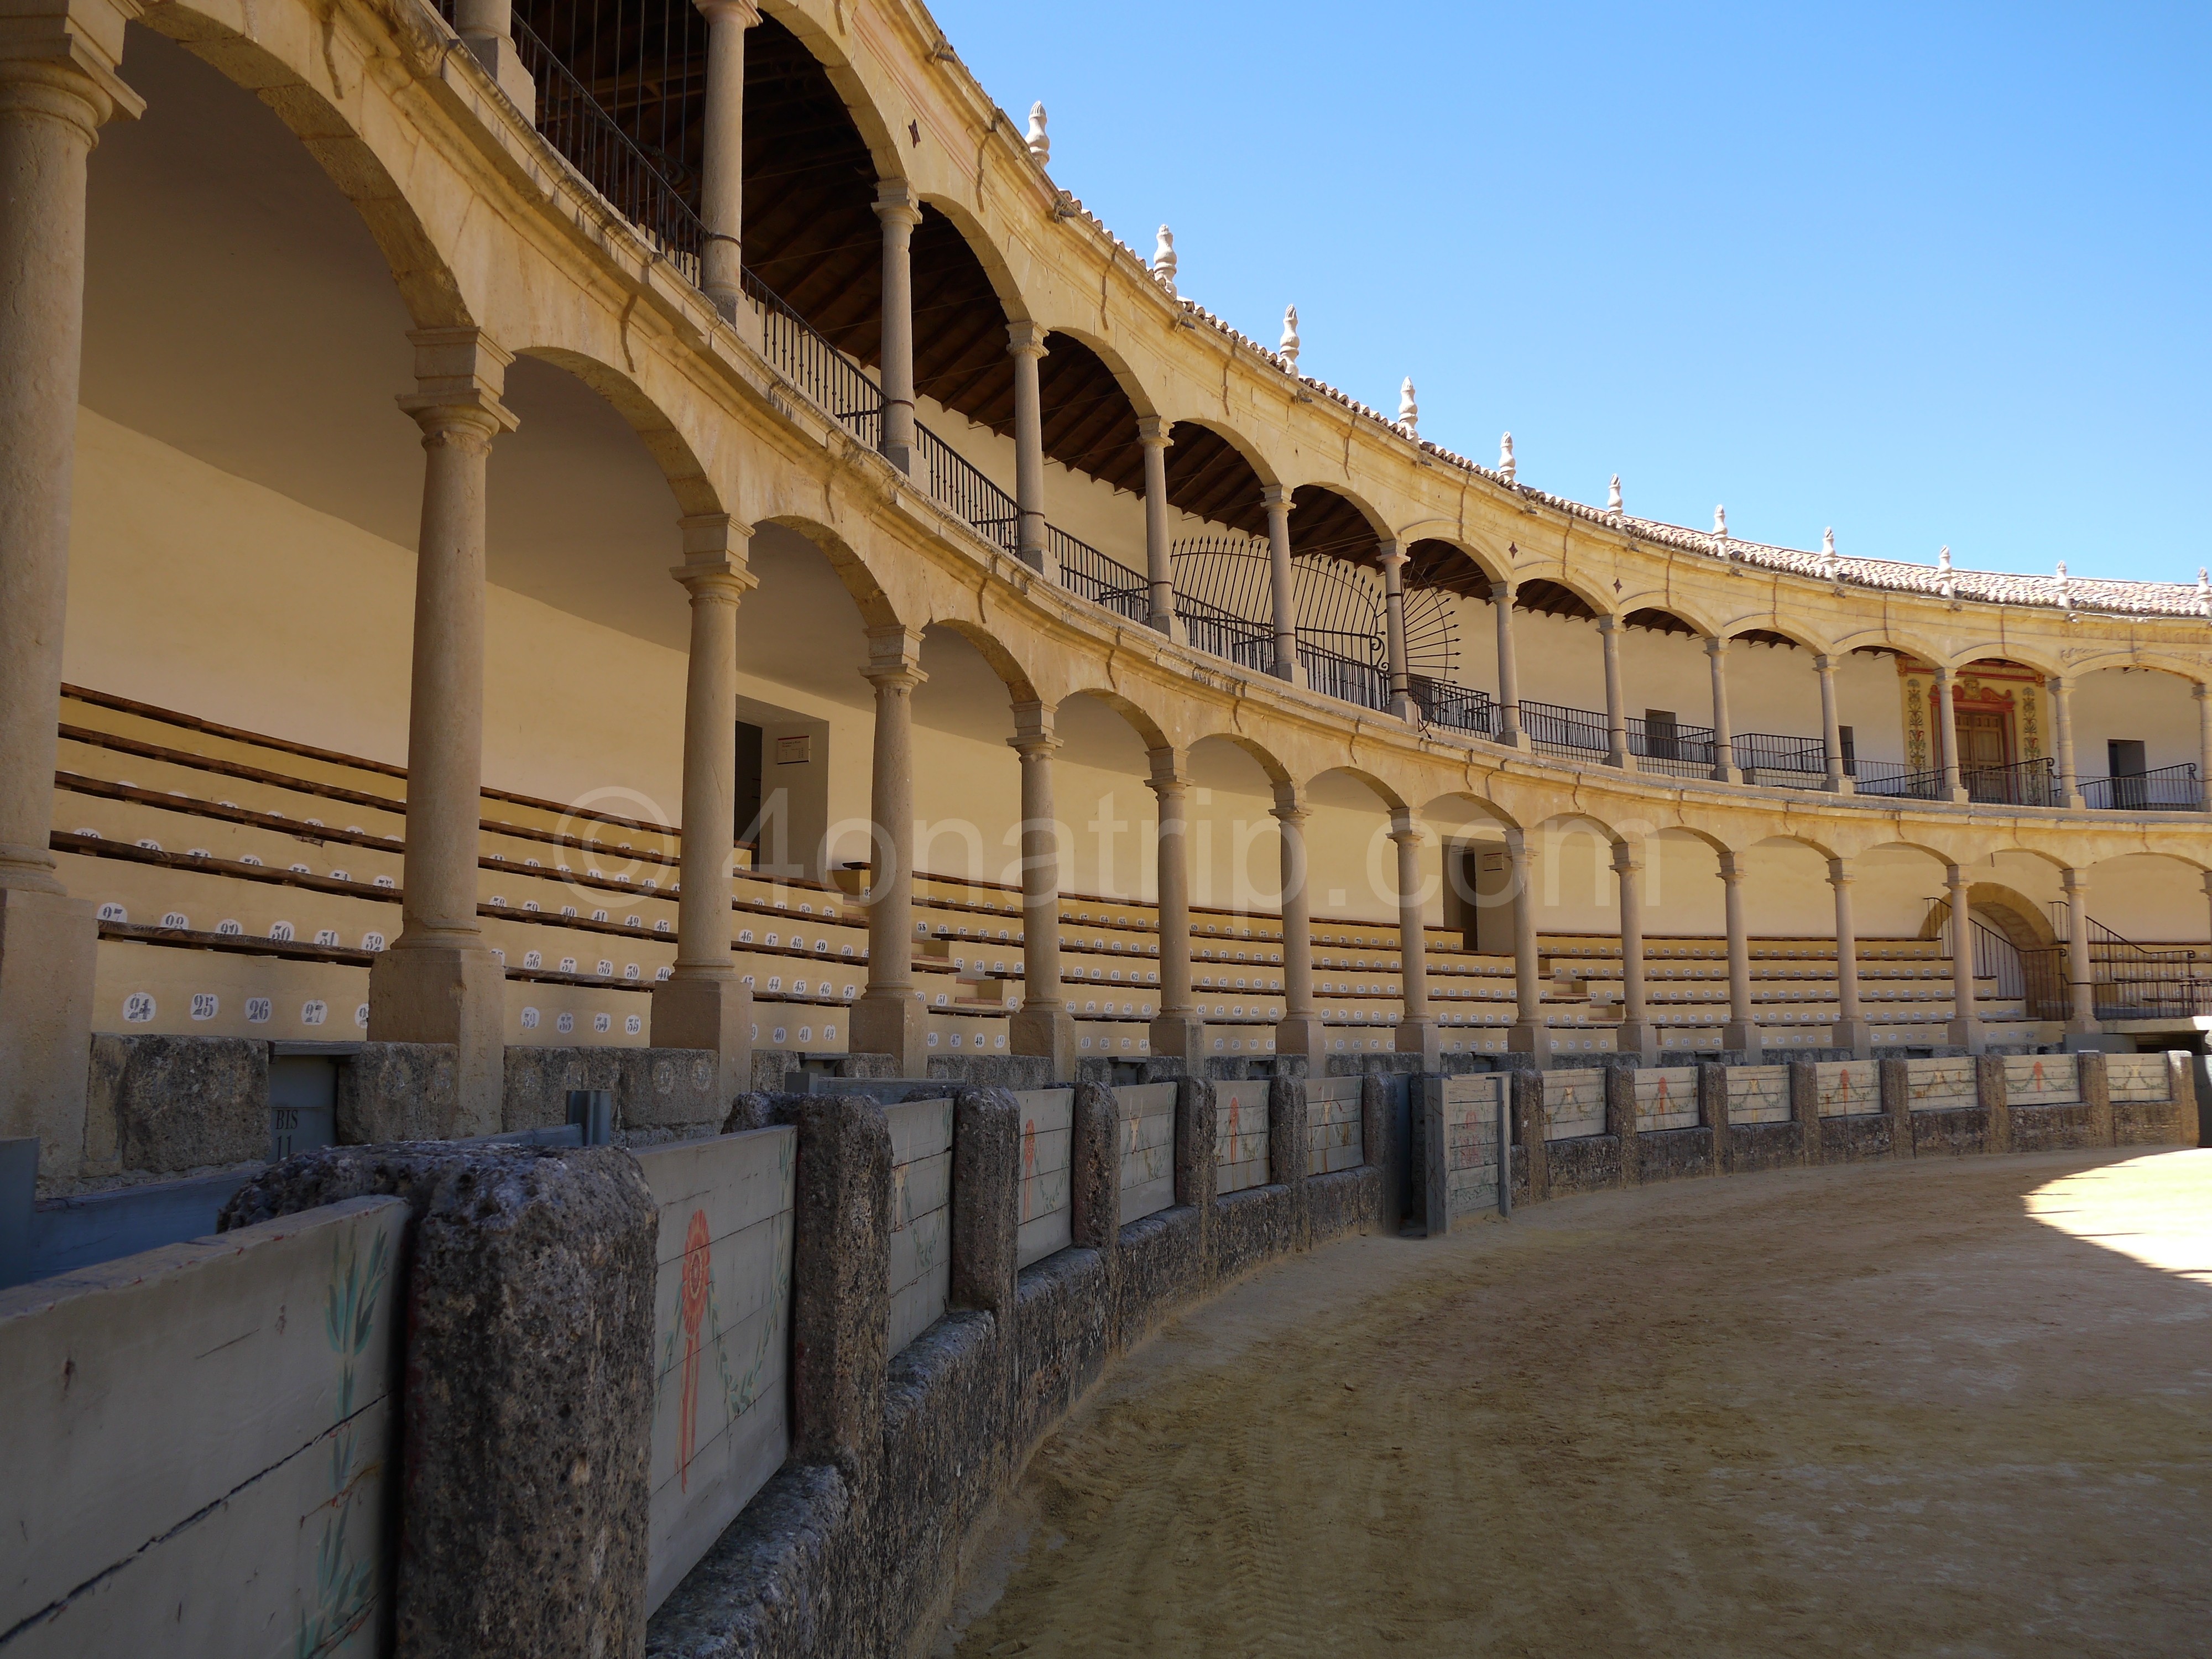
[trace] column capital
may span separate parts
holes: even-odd
[[[1718,854],[1717,858],[1720,878],[1725,884],[1734,885],[1741,882],[1745,873],[1745,854],[1730,851],[1723,851]]]
[[[1625,626],[1625,621],[1616,613],[1600,613],[1595,619],[1599,630],[1602,635],[1613,635]]]
[[[1510,576],[1489,578],[1492,603],[1501,604],[1509,611],[1517,592],[1518,583],[1516,579]]]
[[[870,662],[860,672],[879,689],[902,687],[909,690],[927,680],[927,676],[919,669],[920,634],[900,624],[869,629]]]
[[[458,428],[477,429],[487,440],[518,427],[518,418],[503,404],[504,373],[514,356],[477,328],[459,327],[410,331],[409,337],[414,347],[417,390],[396,399],[401,410],[415,418],[428,436]]]
[[[88,114],[82,125],[88,137],[112,118],[135,119],[144,112],[144,100],[119,76],[127,24],[141,17],[146,7],[139,0],[29,0],[28,5],[10,8],[4,33],[0,33],[0,98],[20,104],[40,86],[77,103]],[[49,112],[67,118],[77,118],[63,107]]]
[[[1817,672],[1826,675],[1834,673],[1838,665],[1838,657],[1829,653],[1815,653],[1814,663]]]
[[[1387,571],[1395,571],[1402,568],[1410,560],[1401,538],[1393,537],[1382,537],[1377,538],[1377,561]]]
[[[1856,878],[1855,873],[1849,868],[1847,860],[1838,857],[1827,860],[1828,879],[1832,885],[1841,887],[1850,885]]]
[[[1290,487],[1279,484],[1262,484],[1261,494],[1263,505],[1270,508],[1279,507],[1285,512],[1292,510],[1294,504],[1292,498],[1293,492]]]
[[[1409,811],[1401,809],[1392,813],[1392,828],[1389,832],[1389,838],[1401,844],[1421,845],[1426,839],[1425,826],[1413,818]]]
[[[1963,865],[1947,863],[1945,881],[1947,887],[1955,890],[1962,890],[1970,885],[1970,879]]]
[[[1140,446],[1165,449],[1172,446],[1170,424],[1164,417],[1158,416],[1139,416],[1136,421]]]
[[[2212,684],[2203,681],[2198,681],[2192,685],[2192,696],[2201,701],[2212,696]]]
[[[1728,636],[1712,635],[1707,637],[1705,642],[1705,652],[1711,656],[1719,657],[1727,653],[1730,641]]]
[[[2074,868],[2067,868],[2061,871],[2062,889],[2069,895],[2087,890],[2088,884],[2086,871]]]
[[[1612,867],[1618,874],[1629,875],[1640,873],[1644,868],[1644,861],[1635,854],[1626,841],[1613,843]]]
[[[921,222],[921,215],[915,192],[903,179],[884,179],[878,182],[872,211],[886,223],[899,222],[910,228]]]
[[[1038,700],[1016,702],[1012,706],[1017,734],[1006,741],[1024,759],[1046,758],[1063,744],[1054,731],[1054,707]]]
[[[1146,784],[1156,793],[1186,790],[1192,787],[1184,757],[1171,745],[1148,750],[1147,756],[1151,769]]]
[[[761,21],[762,15],[757,0],[695,0],[697,9],[711,24],[734,22],[745,28],[755,27]]]
[[[724,598],[732,603],[757,585],[758,579],[750,573],[742,549],[752,532],[749,526],[734,525],[727,514],[690,515],[678,520],[685,555],[684,562],[670,568],[670,574],[696,599]]]
[[[1269,810],[1271,815],[1285,824],[1302,824],[1311,817],[1310,809],[1297,800],[1294,795],[1286,796],[1279,790],[1275,804]]]
[[[1007,326],[1010,355],[1041,358],[1048,354],[1044,343],[1047,331],[1043,326],[1033,321],[1011,322]]]
[[[1948,685],[1952,678],[1954,672],[1948,665],[1935,664],[1930,665],[1934,678],[1939,685]]]

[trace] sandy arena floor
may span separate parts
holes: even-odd
[[[1936,1159],[1683,1182],[1558,1201],[1444,1241],[1359,1239],[1281,1266],[1170,1326],[1116,1369],[1097,1396],[1041,1449],[993,1537],[983,1540],[940,1654],[996,1655],[2212,1655],[2212,1152]]]

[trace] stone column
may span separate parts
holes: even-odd
[[[527,68],[520,62],[513,34],[511,0],[456,0],[454,13],[455,30],[469,50],[528,121],[536,124],[535,84]]]
[[[1946,878],[1950,909],[1950,940],[1953,957],[1954,1017],[1948,1024],[1948,1042],[1976,1055],[1984,1052],[1986,1041],[1975,1005],[1968,874],[1961,866],[1948,865]]]
[[[2050,676],[2045,684],[2051,703],[2053,732],[2056,747],[2061,805],[2079,810],[2084,804],[2080,790],[2074,741],[2070,705],[2071,683],[2064,675]]]
[[[1395,1036],[1396,1052],[1420,1055],[1423,1070],[1435,1070],[1441,1053],[1439,1030],[1429,1001],[1425,967],[1425,933],[1420,867],[1421,830],[1407,810],[1394,811],[1390,837],[1396,845],[1397,881],[1401,942],[1402,1015]]]
[[[135,118],[144,105],[117,76],[126,21],[138,8],[81,3],[46,14],[12,12],[0,40],[0,1139],[38,1137],[42,1174],[76,1175],[84,1157],[88,1048],[94,1011],[97,930],[92,902],[68,895],[50,850],[70,544],[71,483],[82,333],[88,160],[100,126],[112,118]]]
[[[1952,671],[1940,665],[1935,669],[1934,710],[1936,738],[1941,746],[1942,793],[1939,798],[1955,802],[1966,802],[1968,794],[1963,784],[1959,753],[1954,704],[1952,694]]]
[[[701,253],[701,287],[725,319],[735,319],[741,296],[742,155],[745,31],[761,21],[756,0],[695,0],[708,24],[708,63],[701,140],[701,214],[706,237]]]
[[[1517,665],[1512,621],[1516,586],[1511,580],[1492,580],[1492,596],[1494,616],[1498,689],[1497,702],[1498,723],[1497,740],[1505,746],[1525,750],[1529,745],[1521,726]]]
[[[718,1113],[726,1112],[735,1096],[751,1088],[752,1000],[732,959],[732,868],[736,824],[735,708],[737,673],[734,618],[742,595],[757,583],[730,543],[750,534],[719,514],[684,520],[686,562],[671,573],[690,594],[690,635],[684,717],[682,860],[677,961],[671,976],[652,990],[651,1040],[655,1047],[713,1050],[719,1057]]]
[[[1044,467],[1039,363],[1046,354],[1044,329],[1032,321],[1009,324],[1010,353],[1013,362],[1018,529],[1016,553],[1025,563],[1057,579],[1057,571],[1048,571],[1044,495]]]
[[[1009,1024],[1012,1052],[1050,1057],[1054,1082],[1073,1079],[1077,1033],[1063,993],[1059,934],[1059,831],[1052,788],[1051,757],[1060,744],[1053,730],[1053,708],[1039,701],[1014,704],[1017,734],[1010,742],[1021,759],[1021,860],[1024,915],[1024,980],[1022,1005]]]
[[[1623,1019],[1616,1035],[1616,1054],[1633,1054],[1647,1063],[1656,1057],[1658,1044],[1649,1013],[1640,890],[1643,866],[1626,841],[1614,842],[1613,866],[1618,880],[1620,925],[1623,960]]]
[[[2070,1034],[2094,1034],[2100,1030],[2094,1009],[2094,986],[2087,908],[2088,884],[2086,872],[2071,868],[2062,871],[2062,884],[2068,908],[2069,932],[2066,955],[2069,992],[2069,1015],[2066,1030]]]
[[[1292,492],[1285,486],[1263,486],[1262,495],[1267,520],[1271,573],[1271,618],[1273,640],[1273,673],[1295,684],[1302,683],[1296,651],[1297,629],[1289,522]]]
[[[1844,860],[1833,857],[1828,860],[1828,873],[1833,893],[1838,958],[1838,1017],[1832,1026],[1832,1046],[1849,1049],[1855,1059],[1869,1058],[1873,1043],[1870,1025],[1862,1014],[1850,887],[1855,878]]]
[[[1620,617],[1608,614],[1597,617],[1602,647],[1607,733],[1607,764],[1627,769],[1631,765],[1628,749],[1625,696],[1620,656],[1620,635],[1623,624]]]
[[[1741,884],[1746,872],[1746,854],[1724,851],[1718,855],[1719,873],[1723,885],[1728,959],[1730,1015],[1721,1038],[1723,1049],[1742,1052],[1747,1063],[1755,1063],[1762,1045],[1752,1000],[1749,951]]]
[[[1279,823],[1285,1016],[1277,1027],[1276,1052],[1279,1054],[1302,1054],[1318,1063],[1327,1052],[1327,1036],[1322,1019],[1314,1008],[1309,873],[1303,826],[1311,815],[1288,786],[1279,786],[1273,813]]]
[[[873,842],[867,904],[870,960],[867,988],[849,1014],[850,1052],[890,1054],[905,1077],[922,1077],[927,1067],[927,1017],[914,985],[912,902],[914,822],[911,739],[911,693],[926,678],[918,666],[920,640],[917,633],[896,625],[869,630],[872,660],[862,674],[876,690],[871,808]]]
[[[370,968],[370,1040],[456,1047],[456,1137],[496,1132],[501,1121],[505,1015],[503,964],[484,943],[477,921],[484,623],[485,489],[488,458],[493,439],[517,423],[499,399],[509,356],[475,329],[458,328],[414,332],[418,392],[398,401],[422,428],[426,461],[415,597],[401,933]]]
[[[1711,677],[1711,719],[1714,762],[1711,775],[1717,781],[1741,781],[1741,774],[1734,760],[1726,672],[1726,658],[1729,642],[1726,638],[1715,636],[1706,641]]]
[[[1855,793],[1853,780],[1845,773],[1835,678],[1839,659],[1823,653],[1814,658],[1820,684],[1826,763],[1826,787],[1829,793],[1849,794]]]
[[[2198,709],[2200,746],[2199,775],[2199,810],[2212,813],[2212,684],[2198,681],[2192,689]]]
[[[1507,830],[1505,841],[1510,869],[1516,979],[1516,1019],[1508,1034],[1508,1052],[1539,1056],[1539,1066],[1548,1052],[1547,1028],[1542,1006],[1535,906],[1532,877],[1532,858],[1524,831],[1516,829]]]
[[[1171,443],[1167,422],[1160,416],[1140,416],[1137,423],[1144,461],[1146,574],[1150,593],[1149,626],[1164,634],[1174,634],[1174,611],[1168,495],[1164,456]]]
[[[1404,609],[1403,569],[1409,556],[1396,539],[1383,539],[1378,544],[1377,558],[1383,574],[1386,612],[1386,645],[1389,680],[1388,702],[1390,712],[1402,720],[1414,720],[1419,711],[1411,696]]]
[[[1190,781],[1174,748],[1164,747],[1148,751],[1152,769],[1148,782],[1158,799],[1157,881],[1160,975],[1158,1012],[1150,1028],[1152,1054],[1180,1055],[1194,1065],[1205,1051],[1205,1027],[1191,994],[1188,830],[1188,812]]]
[[[911,188],[901,179],[879,182],[874,210],[882,224],[883,241],[880,368],[884,405],[880,450],[899,470],[912,474],[915,427],[910,245],[913,230],[921,222],[921,212]]]

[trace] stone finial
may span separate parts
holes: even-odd
[[[1831,527],[1824,530],[1823,544],[1820,557],[1820,573],[1824,579],[1832,581],[1837,580],[1839,574],[1839,562],[1836,549],[1834,533]]]
[[[1179,264],[1174,243],[1173,232],[1164,223],[1159,228],[1152,267],[1152,274],[1171,297],[1176,294],[1176,281]]]
[[[2196,610],[2199,616],[2212,617],[2212,580],[2208,580],[2208,568],[2200,568],[2196,588]]]
[[[1612,477],[1609,486],[1607,506],[1608,512],[1617,517],[1626,516],[1620,475],[1616,474]]]
[[[1729,538],[1729,531],[1723,506],[1717,504],[1711,533],[1717,539],[1726,541]]]
[[[2071,611],[2073,606],[2069,580],[2066,562],[2062,560],[2057,562],[2052,583],[2053,596],[2057,607],[2063,611]]]
[[[1285,313],[1283,331],[1278,349],[1292,374],[1297,374],[1301,343],[1297,330],[1297,314],[1294,304],[1287,307]]]
[[[1516,482],[1517,468],[1511,434],[1509,431],[1502,434],[1498,470],[1507,483]]]
[[[1026,139],[1027,147],[1040,165],[1048,165],[1050,155],[1050,142],[1047,129],[1047,114],[1045,107],[1040,100],[1033,103],[1030,114]]]
[[[1419,409],[1413,383],[1409,377],[1402,380],[1398,413],[1399,423],[1409,437],[1418,437]]]
[[[1956,583],[1953,568],[1951,552],[1947,544],[1940,548],[1937,567],[1940,592],[1947,601],[1956,598]]]

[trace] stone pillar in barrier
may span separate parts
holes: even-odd
[[[2179,1145],[2193,1146],[2212,1145],[2212,1057],[2177,1050],[2168,1052],[2170,1097],[2175,1104],[2178,1118],[2177,1139]]]
[[[2011,1152],[2013,1138],[2004,1056],[1982,1054],[1975,1055],[1977,1098],[1986,1116],[1982,1150],[1989,1154]]]
[[[1009,1091],[994,1087],[960,1091],[955,1100],[951,1205],[951,1227],[948,1309],[987,1311],[997,1317],[1002,1333],[1010,1330],[1016,1292],[1019,1200],[1020,1107]]]
[[[1415,1086],[1410,1104],[1414,1139],[1420,1148],[1418,1158],[1419,1188],[1414,1196],[1419,1206],[1424,1237],[1433,1237],[1447,1235],[1449,1228],[1449,1141],[1443,1095],[1445,1079],[1423,1075],[1413,1079]]]
[[[1310,1153],[1307,1091],[1304,1079],[1279,1074],[1271,1080],[1269,1091],[1269,1182],[1288,1188],[1293,1220],[1291,1235],[1297,1248],[1307,1248],[1310,1242],[1307,1181]]]
[[[1548,1160],[1541,1072],[1516,1067],[1507,1073],[1502,1085],[1508,1092],[1514,1139],[1521,1149],[1527,1176],[1528,1202],[1540,1202],[1548,1199]]]
[[[1791,1118],[1799,1129],[1802,1159],[1808,1164],[1821,1163],[1823,1156],[1821,1129],[1815,1061],[1794,1058],[1785,1062]]]
[[[623,1150],[404,1145],[330,1148],[290,1158],[248,1182],[225,1209],[222,1225],[234,1229],[361,1195],[396,1194],[410,1203],[395,1653],[405,1659],[463,1653],[494,1659],[586,1659],[641,1654],[645,1632],[657,1208],[636,1163]]]
[[[1201,1077],[1188,1076],[1179,1080],[1173,1143],[1176,1203],[1197,1209],[1203,1233],[1209,1226],[1217,1182],[1216,1159],[1216,1102],[1212,1082]],[[1206,1242],[1202,1239],[1199,1260],[1211,1259],[1206,1255]]]
[[[1121,1158],[1123,1132],[1119,1099],[1110,1087],[1087,1083],[1076,1085],[1073,1097],[1070,1157],[1072,1244],[1100,1251],[1108,1259],[1109,1283],[1119,1232]]]
[[[2105,1052],[2087,1049],[2075,1055],[2079,1097],[2087,1108],[2091,1143],[2102,1147],[2117,1145],[2116,1120],[2109,1094],[2109,1076]]]
[[[1391,1107],[1389,1079],[1382,1074],[1370,1072],[1363,1077],[1361,1099],[1362,1164],[1378,1170],[1376,1208],[1373,1219],[1374,1229],[1385,1237],[1396,1237],[1402,1218],[1401,1209],[1409,1149],[1398,1143]],[[1416,1075],[1407,1079],[1412,1099],[1419,1100],[1423,1079]]]
[[[858,1502],[872,1500],[880,1477],[889,1330],[890,1141],[882,1107],[859,1097],[786,1097],[776,1100],[777,1121],[797,1127],[792,1319],[792,1462],[836,1468]]]
[[[1700,1122],[1709,1129],[1711,1139],[1711,1165],[1714,1174],[1734,1173],[1733,1139],[1729,1114],[1728,1069],[1724,1065],[1703,1060],[1698,1064],[1698,1093]]]
[[[1617,1138],[1620,1184],[1625,1187],[1641,1184],[1642,1162],[1636,1096],[1636,1070],[1632,1066],[1613,1066],[1603,1069],[1607,1133]]]
[[[1903,1057],[1889,1056],[1878,1060],[1879,1097],[1882,1110],[1890,1116],[1893,1157],[1912,1158],[1916,1152],[1914,1121],[1911,1110],[1908,1066]]]

